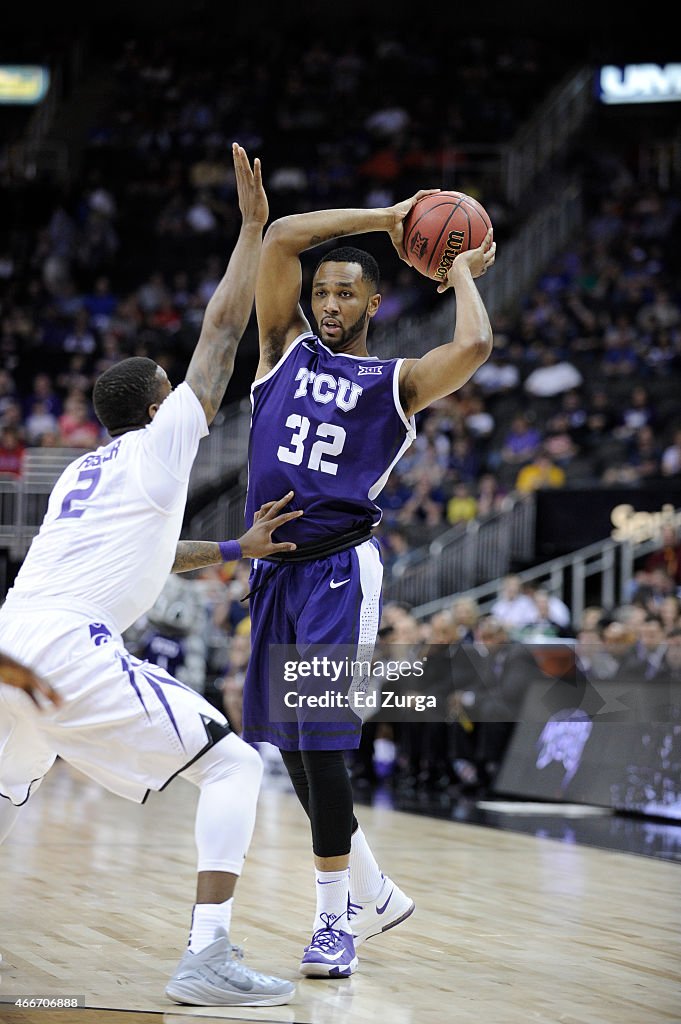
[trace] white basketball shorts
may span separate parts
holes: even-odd
[[[0,649],[23,662],[47,679],[63,698],[63,706],[56,708],[42,699],[39,710],[25,693],[8,685],[0,685],[0,795],[21,806],[35,789],[58,756],[117,795],[142,803],[150,790],[159,790],[230,731],[226,718],[199,694],[155,665],[135,658],[125,648],[121,637],[102,624],[63,612],[18,613],[4,609],[0,615]]]

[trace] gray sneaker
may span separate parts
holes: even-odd
[[[185,952],[165,990],[166,996],[178,1003],[194,1005],[230,1005],[249,1006],[280,1005],[289,1002],[295,993],[295,984],[280,978],[264,975],[242,964],[243,952],[239,947],[231,945],[227,936],[224,934],[199,953]]]

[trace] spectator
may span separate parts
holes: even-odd
[[[502,581],[499,595],[491,607],[491,615],[500,622],[504,629],[510,632],[522,629],[532,622],[536,614],[536,609],[531,596],[524,592],[521,579],[517,574],[509,574]]]
[[[530,595],[534,603],[535,609],[535,617],[515,635],[527,641],[538,638],[555,637],[571,637],[573,632],[570,626],[570,612],[563,601],[543,589],[536,589]]]
[[[472,437],[462,436],[454,439],[448,462],[448,468],[450,473],[454,478],[471,485],[475,482],[480,474],[480,459]]]
[[[657,569],[663,569],[674,582],[677,587],[681,587],[681,544],[676,527],[670,524],[662,526],[660,537],[660,546],[645,558],[644,570],[649,573]]]
[[[405,713],[392,724],[392,738],[398,769],[398,785],[408,787],[415,786],[428,789],[445,789],[452,780],[449,768],[448,739],[448,727],[445,720],[420,722],[413,720],[413,716]],[[419,693],[434,697],[445,707],[447,696],[451,689],[452,659],[452,645],[455,641],[455,625],[451,613],[446,610],[435,614],[428,624],[423,642],[416,653],[423,665],[423,674],[416,683],[412,678],[400,680],[399,688],[402,693]],[[397,655],[402,648],[396,648]],[[387,737],[381,736],[384,743]]]
[[[137,290],[136,299],[143,314],[151,314],[155,312],[165,304],[172,301],[172,297],[165,283],[162,273],[155,271],[148,278]]]
[[[478,511],[477,500],[471,493],[470,487],[467,483],[461,482],[455,485],[452,497],[447,501],[446,510],[446,516],[447,520],[451,525],[468,522],[475,518]]]
[[[627,440],[632,439],[643,426],[655,427],[656,423],[655,411],[647,389],[640,384],[633,388],[621,414],[620,425],[616,427],[614,433],[616,437]]]
[[[551,457],[546,450],[541,450],[533,461],[523,466],[518,473],[515,483],[515,489],[522,494],[529,493],[541,488],[559,488],[564,486],[566,481],[566,473]]]
[[[454,625],[454,641],[461,643],[474,643],[476,626],[481,616],[481,612],[477,602],[470,598],[461,596],[454,599],[450,610]]]
[[[676,429],[673,434],[672,440],[663,450],[661,458],[661,474],[666,477],[678,475],[681,471],[681,429]]]
[[[571,468],[575,462],[579,453],[579,448],[575,443],[567,425],[562,429],[556,429],[547,431],[543,444],[543,450],[553,463],[565,471],[567,480]]]
[[[665,658],[667,668],[669,672],[669,678],[672,683],[678,686],[681,681],[681,627],[676,627],[669,632],[666,637],[667,647]],[[676,714],[678,717],[678,702],[676,708]]]
[[[581,446],[586,439],[588,414],[587,405],[582,392],[578,390],[571,390],[564,393],[561,398],[559,427],[560,431],[567,430],[576,445]],[[550,418],[547,422],[547,429],[550,433],[555,427]]]
[[[636,321],[638,328],[647,333],[651,333],[657,329],[670,329],[681,325],[681,311],[678,304],[673,298],[668,288],[658,285],[655,289],[652,299],[641,306],[637,314]]]
[[[82,395],[74,392],[65,400],[64,411],[58,420],[58,428],[63,445],[67,447],[86,448],[95,448],[99,442],[101,435],[101,430],[90,414],[87,402]]]
[[[103,331],[109,328],[114,313],[118,302],[118,297],[112,290],[109,277],[102,275],[95,280],[94,289],[83,297],[83,306],[89,318],[91,324],[98,330]]]
[[[404,525],[415,524],[421,524],[427,527],[438,527],[444,522],[444,494],[438,486],[433,486],[426,475],[420,475],[413,484],[412,493],[405,503],[398,517],[399,523]]]
[[[665,633],[668,637],[675,630],[681,626],[681,598],[676,594],[671,594],[663,599],[659,605],[658,612],[663,623]]]
[[[635,330],[626,316],[620,316],[604,333],[604,350],[600,367],[602,373],[608,378],[633,376],[638,369],[639,359],[635,344]]]
[[[478,516],[483,517],[502,510],[504,506],[507,493],[501,486],[495,475],[491,473],[483,473],[478,480],[477,498],[478,510]]]
[[[472,437],[476,439],[486,439],[491,437],[495,426],[495,422],[494,418],[486,408],[482,396],[478,394],[472,394],[468,401],[468,407],[464,416],[464,421],[465,427]]]
[[[646,681],[665,682],[669,680],[669,670],[666,661],[667,644],[662,620],[658,615],[648,614],[640,628],[640,635],[633,648],[621,661],[616,677],[618,680]]]
[[[630,625],[615,619],[604,625],[602,631],[603,650],[615,660],[610,678],[614,678],[620,671],[622,664],[633,650],[637,640],[636,630]]]
[[[654,430],[647,424],[638,429],[629,442],[628,447],[627,460],[629,465],[635,468],[639,480],[657,477],[661,475],[661,456]]]
[[[35,401],[31,408],[25,422],[26,442],[31,446],[40,446],[42,438],[47,434],[55,434],[58,430],[58,419],[49,409],[45,402]]]
[[[8,408],[15,405],[17,401],[17,395],[15,383],[10,373],[4,369],[0,371],[0,420],[4,420],[4,416]]]
[[[606,619],[606,613],[604,608],[600,605],[590,605],[584,608],[578,626],[579,630],[597,630],[601,628]]]
[[[524,390],[530,395],[537,397],[552,397],[582,386],[583,380],[581,372],[567,359],[560,359],[553,349],[545,349],[541,356],[541,365],[530,373],[524,381]]]
[[[593,392],[587,405],[586,436],[585,440],[589,449],[597,451],[602,442],[611,435],[618,422],[618,418],[612,404],[612,400],[607,390],[599,388]]]
[[[74,319],[73,329],[67,333],[63,341],[63,351],[69,353],[82,353],[90,356],[94,354],[97,348],[97,340],[94,334],[89,327],[89,316],[86,310],[80,310],[76,315]]]
[[[520,413],[514,416],[508,431],[503,438],[500,453],[501,461],[508,465],[523,465],[537,454],[542,440],[541,434],[537,427],[532,425],[524,414]]]
[[[642,360],[644,368],[655,377],[663,378],[672,373],[677,373],[681,365],[680,354],[677,347],[676,332],[666,329],[661,329],[653,332],[650,337],[650,341],[642,353]]]
[[[16,428],[9,426],[1,426],[0,431],[0,477],[19,478],[22,473],[24,454],[25,449],[20,433]]]
[[[520,382],[520,372],[517,366],[511,360],[510,354],[503,349],[494,349],[490,358],[477,370],[472,379],[473,383],[479,388],[484,396],[492,396],[512,392],[516,389]]]
[[[633,632],[635,636],[637,636],[644,621],[648,614],[644,604],[639,603],[631,602],[617,607],[614,612],[612,618],[616,621],[620,622]]]
[[[581,628],[577,634],[577,643],[575,649],[576,664],[580,672],[585,678],[595,682],[614,678],[620,663],[613,654],[608,651],[603,640],[602,630],[597,628]]]
[[[36,401],[42,402],[47,412],[56,417],[60,415],[61,411],[61,400],[56,392],[51,377],[47,374],[37,374],[33,379],[33,387],[27,399],[26,406],[27,411],[32,409]]]
[[[468,787],[489,786],[494,780],[519,716],[525,694],[533,678],[539,675],[536,663],[525,645],[512,640],[503,623],[492,614],[481,618],[476,629],[476,644],[464,648],[470,667],[468,674],[452,673],[458,684],[451,697],[450,707],[457,720],[452,727],[452,747],[454,771]],[[459,680],[465,680],[466,689],[459,689]],[[460,658],[457,664],[462,666],[465,660]]]
[[[399,577],[411,565],[420,559],[418,553],[410,544],[405,529],[397,525],[387,529],[381,537],[384,566],[384,571],[388,577]]]
[[[648,612],[657,614],[663,602],[667,597],[672,596],[676,593],[676,587],[673,579],[665,568],[660,566],[636,574],[632,590],[631,601],[645,608]]]

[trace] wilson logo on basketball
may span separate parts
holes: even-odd
[[[428,239],[424,237],[417,231],[415,231],[409,245],[409,252],[420,260],[426,255],[428,247]]]
[[[464,231],[453,230],[449,232],[446,246],[444,250],[437,269],[436,276],[442,279],[446,278],[448,272],[456,256],[461,252],[464,238]]]

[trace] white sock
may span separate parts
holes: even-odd
[[[377,897],[383,884],[384,877],[372,853],[362,829],[358,826],[351,839],[350,866],[350,888],[352,900],[363,904],[371,901]]]
[[[347,911],[349,888],[349,869],[332,872],[325,872],[315,869],[316,881],[316,913],[313,927],[313,931],[326,927],[332,927],[348,932]]]
[[[218,929],[223,929],[229,935],[233,901],[233,897],[222,903],[216,904],[195,904],[193,911],[191,928],[188,946],[191,951],[195,953],[200,952],[215,940]]]

